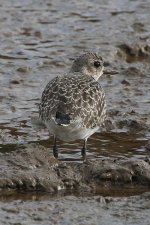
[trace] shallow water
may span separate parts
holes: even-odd
[[[145,158],[146,153],[145,151],[145,147],[144,147],[147,142],[147,138],[141,138],[137,135],[132,135],[132,137],[131,138],[129,134],[123,133],[106,133],[100,134],[102,133],[97,133],[90,138],[89,139],[87,145],[87,155],[88,159],[93,159],[98,157],[102,158],[109,157],[116,159],[134,158]],[[83,144],[83,141],[77,141],[72,143],[68,143],[58,142],[58,146],[60,151],[59,156],[60,159],[64,161],[77,161],[81,160],[82,161],[81,153],[81,149]],[[40,141],[39,143],[44,146],[48,148],[52,151],[53,143],[53,139],[52,137],[46,141]]]
[[[37,115],[41,94],[47,82],[54,77],[59,74],[65,73],[69,69],[74,57],[85,51],[99,51],[108,65],[106,72],[101,79],[100,82],[105,91],[107,100],[108,110],[110,112],[112,121],[117,124],[110,130],[95,134],[88,140],[88,150],[87,154],[90,159],[110,157],[117,159],[131,158],[134,159],[142,159],[146,156],[149,156],[149,151],[145,147],[150,137],[150,119],[149,115],[150,109],[150,81],[149,77],[150,73],[149,63],[150,57],[150,25],[149,0],[139,1],[141,0],[133,1],[128,0],[122,1],[94,1],[66,1],[62,2],[58,0],[54,1],[30,0],[23,1],[17,0],[0,0],[0,7],[0,80],[0,152],[4,152],[15,151],[19,145],[35,142],[47,147],[52,151],[52,145],[53,139],[45,129],[38,130],[33,128],[30,120],[31,116]],[[82,144],[81,140],[73,143],[59,143],[60,153],[60,160],[81,162],[80,151]],[[143,209],[144,218],[139,212],[140,206],[132,209],[134,214],[138,211],[139,218],[135,219],[136,223],[132,220],[130,215],[127,224],[142,224],[148,225],[148,216]],[[111,224],[126,224],[126,221],[122,211],[119,216],[114,211],[114,218],[110,217]],[[20,224],[44,224],[44,220],[48,225],[47,214],[41,223],[28,217],[27,222],[20,222]],[[6,212],[1,221],[2,224],[10,224],[6,217],[13,218],[7,210],[1,210],[2,214]],[[13,200],[20,199],[24,199],[22,195],[17,197],[13,194],[7,198],[3,196],[6,201],[12,200],[12,205],[18,204]],[[134,124],[134,128],[127,126],[131,119],[142,125],[139,127]],[[133,190],[133,194],[140,194],[139,188]],[[102,190],[97,192],[101,195],[106,195]],[[71,204],[64,200],[66,207]],[[88,224],[88,217],[83,221]],[[128,123],[120,122],[120,118]],[[29,213],[25,205],[25,213]],[[25,217],[20,214],[21,221]],[[33,208],[36,208],[39,198]],[[74,198],[74,204],[79,201]],[[29,201],[29,208],[33,207]],[[55,209],[51,214],[55,216]],[[93,221],[97,225],[101,223]],[[76,219],[77,223],[82,222]],[[116,207],[120,208],[119,203]],[[146,189],[141,192],[148,191]]]
[[[87,145],[87,155],[88,159],[100,158],[111,157],[109,158],[120,159],[124,159],[128,158],[133,159],[144,159],[146,155],[149,155],[149,151],[145,150],[145,146],[147,142],[147,138],[141,136],[136,134],[131,136],[130,134],[124,132],[116,133],[111,132],[109,133],[98,133],[94,134],[91,138],[89,138]],[[57,143],[59,150],[59,159],[65,161],[74,161],[78,162],[83,160],[81,156],[81,150],[83,145],[83,141],[77,140],[77,141],[69,143],[65,143],[61,141],[57,141]],[[25,141],[21,144],[28,142],[26,143],[37,143],[49,149],[50,154],[52,154],[53,144],[53,137],[49,135],[47,131],[46,139],[37,141]],[[1,143],[0,146],[0,152],[7,152],[14,151],[18,148],[19,144],[14,143]],[[12,133],[16,136],[18,135],[24,137],[26,137],[28,134],[24,132],[19,132],[14,129],[10,129],[11,133]],[[9,138],[8,137],[8,142],[9,142]]]

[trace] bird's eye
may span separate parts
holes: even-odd
[[[94,64],[94,66],[97,68],[101,66],[99,65],[101,65],[99,61],[95,61]]]

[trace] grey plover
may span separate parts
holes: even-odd
[[[83,147],[81,151],[83,158],[86,154],[86,145],[87,139],[101,127],[105,120],[106,116],[106,107],[105,96],[104,92],[102,88],[98,82],[99,77],[103,74],[103,62],[102,57],[95,53],[85,53],[79,57],[74,61],[70,71],[65,75],[56,77],[49,82],[46,87],[42,94],[41,102],[39,108],[39,114],[40,118],[44,123],[48,129],[50,133],[54,135],[54,142],[53,151],[54,157],[58,158],[58,149],[56,143],[57,139],[67,142],[74,141],[78,139],[84,140]]]

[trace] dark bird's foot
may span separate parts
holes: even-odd
[[[56,143],[56,138],[54,138],[54,143],[53,150],[53,154],[55,158],[58,158],[58,149]]]
[[[88,140],[84,140],[83,149],[82,147],[81,154],[84,159],[85,157],[86,159],[86,141]]]
[[[53,148],[53,154],[55,158],[58,158],[58,149],[55,145]]]
[[[86,156],[86,149],[84,148],[82,148],[81,153],[82,156],[85,160]]]

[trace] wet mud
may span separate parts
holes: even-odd
[[[147,157],[145,160],[120,160],[104,159],[90,160],[86,159],[81,163],[67,162],[69,163],[62,162],[56,159],[51,155],[47,149],[39,145],[33,144],[25,146],[21,146],[14,152],[1,154],[0,163],[0,186],[1,190],[11,189],[14,190],[37,191],[53,192],[57,193],[59,190],[70,191],[70,190],[86,192],[92,192],[96,191],[100,187],[107,186],[107,188],[111,188],[115,186],[128,186],[133,185],[145,186],[150,187],[150,161]]]
[[[27,201],[23,201],[19,199],[9,203],[9,206],[6,202],[2,202],[1,212],[0,213],[0,220],[2,224],[68,224],[66,225],[73,224],[101,224],[105,225],[110,224],[114,225],[119,224],[134,224],[132,225],[141,224],[149,224],[149,200],[150,196],[149,193],[145,193],[140,196],[120,197],[115,198],[109,197],[96,196],[92,197],[77,197],[72,195],[63,197],[51,198],[42,199],[38,200],[35,195],[32,199]]]
[[[0,190],[1,194],[0,215],[0,224],[68,224],[72,223],[77,224],[102,224],[138,224],[142,223],[149,225],[149,218],[150,198],[149,192],[150,186],[150,162],[148,158],[144,160],[120,160],[104,159],[86,160],[81,163],[69,162],[65,163],[56,159],[50,154],[48,149],[40,145],[34,144],[21,146],[15,151],[8,153],[1,153],[0,162]]]
[[[66,2],[54,1],[39,1],[0,0],[0,7],[0,98],[0,224],[119,224],[136,224],[150,225],[149,211],[150,171],[149,159],[150,154],[150,26],[149,1],[133,1],[129,0],[121,1],[93,1],[70,1]],[[100,52],[105,62],[105,70],[100,82],[106,94],[108,115],[105,127],[100,132],[93,135],[88,141],[87,161],[83,161],[80,154],[82,141],[78,141],[71,143],[65,143],[59,142],[60,153],[59,160],[53,159],[52,154],[53,139],[45,128],[35,128],[31,118],[38,117],[38,106],[42,92],[46,84],[54,77],[68,71],[73,59],[85,51],[96,51]]]

